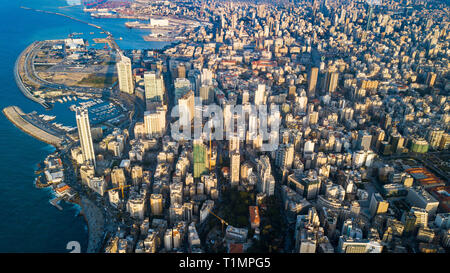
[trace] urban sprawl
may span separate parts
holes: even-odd
[[[61,96],[85,96],[112,103],[96,110],[88,103],[73,108],[78,130],[60,134],[59,150],[47,158],[42,167],[45,183],[37,179],[36,185],[52,185],[59,196],[81,203],[89,226],[89,251],[113,253],[157,252],[200,253],[282,252],[287,253],[442,253],[450,249],[450,99],[450,49],[449,6],[447,1],[394,0],[372,1],[258,1],[141,1],[122,6],[84,11],[96,14],[134,14],[136,19],[156,16],[151,29],[169,29],[174,20],[199,22],[175,33],[184,37],[161,50],[122,50],[115,46],[89,50],[83,39],[69,39],[35,44],[29,51],[42,50],[37,55],[42,62],[62,62],[51,70],[33,68],[34,53],[25,54],[18,70],[20,77],[34,97],[50,103]],[[60,72],[74,73],[70,65],[77,65],[84,78],[82,87],[70,76],[50,85]],[[32,117],[11,108],[12,119],[33,123]],[[90,117],[100,110],[114,113],[94,123]],[[107,67],[110,63],[115,71],[106,76]],[[102,74],[110,81],[98,85]],[[46,88],[36,91],[35,81]],[[254,108],[268,110],[253,115]],[[108,33],[108,46],[115,39]],[[38,78],[44,74],[48,76],[43,83]],[[48,133],[45,126],[35,126]]]

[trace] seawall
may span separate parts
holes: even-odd
[[[51,134],[39,128],[23,118],[22,116],[25,115],[19,107],[15,106],[9,106],[4,108],[2,112],[13,124],[21,130],[30,135],[44,142],[55,146],[60,147],[63,140],[62,138]]]

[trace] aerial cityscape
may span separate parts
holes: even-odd
[[[161,253],[449,253],[450,244],[450,4],[444,0],[165,0],[57,0],[25,1],[14,4],[14,12],[30,19],[44,18],[41,25],[17,27],[17,36],[2,38],[5,45],[20,40],[15,49],[4,53],[5,93],[2,97],[3,163],[0,191],[7,192],[0,204],[12,227],[0,226],[2,236],[0,252]],[[35,245],[18,231],[32,229],[42,221]],[[19,215],[35,206],[39,207],[43,214],[23,221]],[[17,207],[20,198],[34,200]],[[57,221],[59,232],[46,218]],[[13,197],[19,191],[26,191],[28,195]],[[56,236],[61,240],[46,246]]]

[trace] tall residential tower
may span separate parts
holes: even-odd
[[[117,67],[119,86],[120,91],[125,93],[132,94],[134,93],[134,84],[132,74],[132,69],[131,62],[130,58],[127,57],[122,54],[120,54],[120,61],[117,62]]]
[[[91,134],[90,125],[88,114],[88,110],[83,108],[76,108],[76,118],[78,131],[82,152],[83,160],[95,166],[96,164],[92,138]]]

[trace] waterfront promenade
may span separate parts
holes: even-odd
[[[21,53],[17,59],[15,63],[14,70],[14,77],[18,87],[25,96],[33,101],[34,101],[42,105],[45,108],[49,110],[50,106],[44,99],[35,97],[28,87],[25,86],[21,77],[19,73],[19,64],[23,58],[23,62],[25,63],[25,61],[27,54],[35,48],[38,44],[38,42],[34,42]],[[26,65],[24,65],[24,68],[26,68]]]

